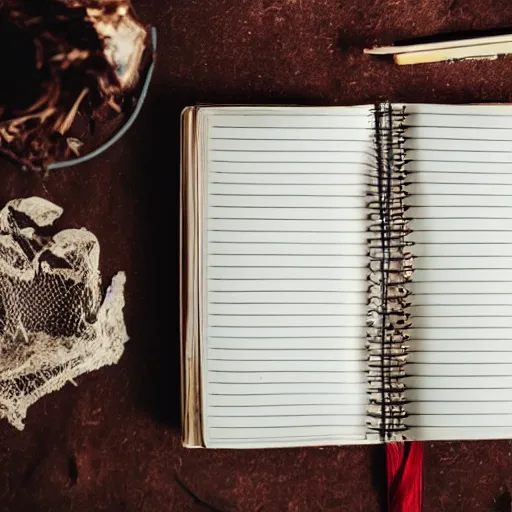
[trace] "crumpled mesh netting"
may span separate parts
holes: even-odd
[[[21,431],[28,407],[44,395],[58,389],[79,375],[119,361],[128,338],[123,317],[125,273],[120,272],[113,278],[104,298],[101,289],[101,277],[98,269],[100,248],[97,238],[86,229],[66,229],[52,236],[48,235],[48,229],[62,213],[63,209],[39,197],[11,200],[0,212],[0,417],[4,417]]]

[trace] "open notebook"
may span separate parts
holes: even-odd
[[[369,443],[402,440],[479,439],[512,437],[512,106],[489,105],[465,106],[404,104],[383,104],[353,107],[204,107],[187,109],[183,115],[181,292],[184,444],[190,446],[241,448]]]

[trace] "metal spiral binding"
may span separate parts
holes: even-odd
[[[413,256],[409,249],[413,244],[405,239],[410,232],[405,215],[407,194],[406,190],[405,153],[403,146],[404,136],[405,107],[394,107],[388,103],[377,105],[374,110],[375,126],[375,165],[371,168],[368,186],[369,227],[368,234],[369,275],[367,329],[369,404],[367,414],[367,427],[374,432],[378,432],[382,440],[400,439],[400,434],[407,430],[404,390],[405,365],[407,355],[410,324],[408,284],[412,277],[413,265]]]

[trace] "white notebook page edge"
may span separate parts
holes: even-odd
[[[373,436],[360,435],[363,430],[366,434],[366,426],[364,425],[365,415],[361,416],[362,425],[360,430],[351,433],[351,427],[343,427],[347,422],[337,417],[338,427],[326,426],[322,431],[322,435],[315,435],[313,430],[306,427],[296,428],[288,434],[273,438],[269,437],[263,439],[251,438],[258,430],[248,429],[242,433],[228,429],[218,429],[221,433],[216,440],[210,438],[208,424],[215,420],[208,419],[209,404],[208,395],[208,388],[213,386],[208,382],[208,370],[209,366],[208,355],[209,349],[207,320],[209,315],[207,309],[204,313],[205,320],[203,335],[202,358],[203,399],[204,435],[207,447],[218,448],[244,448],[327,445],[358,444],[379,442],[377,438]],[[227,114],[243,116],[250,115],[255,121],[264,114],[280,114],[290,116],[299,121],[301,132],[305,131],[303,125],[318,127],[320,121],[327,120],[331,131],[336,130],[337,136],[350,133],[352,138],[357,138],[358,135],[353,136],[354,130],[337,130],[335,121],[333,128],[330,122],[333,117],[346,115],[358,121],[364,113],[365,118],[370,116],[373,105],[353,107],[330,107],[325,109],[314,107],[308,108],[300,107],[295,109],[282,107],[272,108],[251,108],[241,107],[200,109],[199,114],[199,128],[202,145],[201,166],[203,175],[208,175],[208,158],[209,150],[208,143],[209,121],[213,116]],[[207,260],[209,243],[208,232],[208,189],[206,184],[204,192],[203,255],[203,261]],[[329,390],[338,385],[331,384],[326,386],[326,393],[317,396],[322,398],[320,405],[324,403],[326,408],[330,407],[329,403],[325,404],[325,397],[329,397]],[[329,175],[336,165],[335,161],[331,165],[330,161],[323,164],[326,171],[325,175]],[[347,166],[349,173],[360,168],[363,176],[363,169],[359,164],[355,163]],[[203,281],[205,283],[204,294],[206,299],[208,292],[207,266],[205,264],[205,277]],[[347,403],[351,403],[359,395],[347,395]],[[307,392],[299,396],[298,402],[302,404],[307,396]],[[313,386],[322,386],[305,382],[305,391]],[[357,254],[361,252],[356,246],[352,246]],[[235,396],[235,405],[240,404],[240,400]],[[355,350],[356,357],[360,357],[360,350]],[[297,163],[298,169],[302,170],[302,163]],[[362,379],[366,381],[365,373],[361,372]],[[321,132],[318,130],[314,134],[317,138]],[[260,136],[261,131],[250,134]],[[206,309],[208,306],[208,300],[204,300]],[[361,318],[362,325],[364,325],[365,318]],[[344,179],[339,185],[343,185],[346,183]],[[366,340],[362,339],[362,349]],[[301,386],[293,386],[300,391]],[[222,384],[214,384],[218,387],[222,387]],[[355,404],[359,403],[360,399],[356,399]],[[349,157],[358,156],[351,153]],[[297,263],[305,263],[299,259]],[[288,172],[287,166],[283,172]],[[217,399],[223,396],[215,395]],[[346,261],[352,265],[353,261]],[[292,269],[283,269],[284,272]],[[329,236],[325,232],[323,236]],[[316,332],[323,329],[315,329]],[[302,354],[299,349],[298,355]],[[252,395],[251,399],[257,398]],[[301,342],[306,340],[300,338]],[[288,386],[286,383],[281,386]],[[223,150],[223,146],[218,149]],[[208,178],[203,181],[208,182]],[[331,182],[326,180],[326,184]],[[271,399],[274,395],[269,395]]]
[[[409,201],[413,232],[410,238],[417,242],[412,251],[417,255],[412,287],[413,295],[411,349],[405,382],[408,387],[407,395],[410,401],[407,437],[417,440],[494,439],[512,437],[512,381],[508,372],[509,353],[512,349],[512,331],[507,308],[512,298],[512,284],[508,284],[512,258],[511,228],[512,204],[508,186],[512,175],[512,136],[508,135],[512,122],[512,105],[440,105],[408,104],[405,133],[411,194]]]

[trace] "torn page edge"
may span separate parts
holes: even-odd
[[[368,351],[367,373],[369,397],[366,424],[370,431],[378,434],[383,442],[402,440],[407,429],[404,390],[405,367],[407,358],[410,322],[408,284],[412,276],[412,257],[406,237],[409,231],[405,214],[407,207],[405,201],[407,196],[404,167],[405,161],[405,150],[403,146],[405,107],[393,107],[390,103],[375,106],[375,165],[370,174],[370,181],[368,185],[369,208],[368,249],[369,264],[368,283],[367,347]]]

